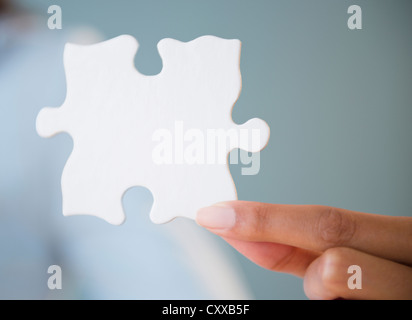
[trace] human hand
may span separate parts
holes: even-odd
[[[243,201],[231,201],[200,209],[197,214],[197,223],[223,238],[241,253],[257,264],[270,270],[289,273],[304,278],[304,291],[310,299],[412,299],[412,217],[395,217],[364,213],[330,207],[313,205],[282,205]],[[349,274],[348,267],[352,265],[360,266],[362,274],[362,289],[350,289],[348,285]]]

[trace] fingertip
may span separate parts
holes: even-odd
[[[196,215],[196,221],[199,225],[209,229],[215,229],[220,230],[231,229],[235,225],[236,221],[236,215],[235,210],[231,207],[226,205],[225,206],[226,202],[222,202],[211,206],[199,209]]]

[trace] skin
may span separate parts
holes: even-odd
[[[283,205],[241,201],[232,201],[217,204],[211,207],[200,209],[197,216],[198,223],[224,239],[242,254],[257,264],[272,271],[289,273],[304,278],[304,292],[311,299],[412,299],[412,217],[395,217],[364,213],[317,205]],[[358,265],[362,272],[362,289],[348,289],[348,280],[351,275],[347,272],[350,265]],[[221,222],[216,225],[216,217]]]

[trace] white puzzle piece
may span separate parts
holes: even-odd
[[[254,118],[241,125],[232,122],[231,111],[241,91],[240,58],[241,41],[223,39],[212,36],[204,36],[186,43],[171,39],[163,39],[158,44],[158,50],[163,62],[163,70],[156,76],[141,75],[134,67],[134,58],[139,45],[133,36],[123,35],[107,41],[87,46],[67,44],[64,53],[64,62],[67,84],[67,96],[60,108],[43,108],[37,118],[37,131],[41,137],[50,137],[61,132],[68,132],[73,139],[73,150],[62,173],[63,215],[87,214],[96,216],[116,225],[121,224],[125,218],[122,207],[122,196],[132,186],[144,186],[151,191],[154,201],[150,216],[154,223],[164,223],[178,216],[194,218],[198,209],[218,202],[237,199],[236,190],[228,166],[228,153],[236,147],[251,152],[257,152],[264,148],[269,138],[269,127],[264,121]],[[212,152],[200,151],[201,141],[213,152],[208,133],[225,130],[239,136],[224,147],[223,161],[213,161]]]

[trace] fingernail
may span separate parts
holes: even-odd
[[[204,227],[214,229],[228,229],[233,227],[235,223],[236,217],[235,211],[231,207],[219,206],[212,206],[206,207],[198,210],[196,220],[198,224]]]

